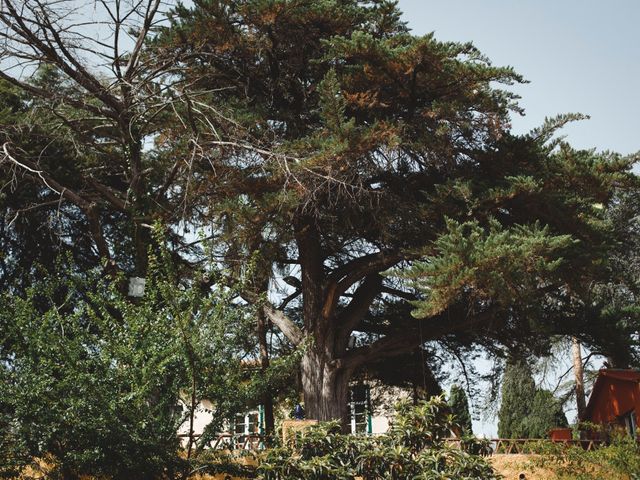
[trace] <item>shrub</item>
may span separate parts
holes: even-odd
[[[264,480],[295,480],[299,479],[320,480],[352,480],[357,477],[364,480],[401,479],[431,480],[448,478],[488,480],[498,477],[482,455],[471,453],[483,451],[485,446],[471,438],[467,438],[459,445],[449,445],[446,441],[455,423],[443,397],[435,397],[414,407],[405,402],[398,405],[397,414],[387,435],[377,436],[358,436],[341,434],[339,424],[335,422],[326,423],[313,426],[297,435],[295,442],[269,452],[258,469],[260,478]]]
[[[640,445],[629,436],[621,434],[614,434],[609,445],[593,450],[587,451],[580,446],[567,446],[563,444],[545,442],[544,449],[539,450],[540,456],[531,462],[532,466],[551,469],[559,480],[599,480],[605,477],[612,479],[620,478],[634,480],[640,480]]]
[[[191,402],[185,402],[184,397],[215,400],[215,419],[242,407],[244,393],[239,386],[244,377],[239,367],[252,317],[249,310],[235,305],[224,291],[201,292],[198,286],[175,282],[152,264],[144,297],[133,301],[121,293],[118,282],[100,282],[91,272],[81,276],[63,271],[56,277],[45,278],[32,287],[24,297],[5,293],[0,299],[0,476],[11,477],[34,461],[45,459],[51,468],[49,475],[71,480],[86,475],[117,479],[167,479],[181,477],[193,469],[182,454],[177,431],[191,411]],[[187,408],[186,414],[180,407],[181,401]]]

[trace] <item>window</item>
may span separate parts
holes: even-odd
[[[242,413],[235,416],[233,423],[233,438],[236,448],[242,447],[249,435],[256,435],[260,433],[260,413],[253,411],[255,412]]]
[[[358,384],[350,387],[350,401],[349,406],[351,417],[351,433],[369,434],[371,433],[370,396],[369,386],[364,384]]]
[[[246,425],[246,418],[245,414],[237,414],[235,417],[233,434],[238,435],[244,435],[247,426]]]

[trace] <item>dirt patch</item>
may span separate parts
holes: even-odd
[[[497,454],[489,457],[489,460],[495,470],[504,477],[505,480],[518,480],[523,473],[526,480],[552,480],[557,478],[552,470],[532,466],[532,462],[538,455],[524,454]]]

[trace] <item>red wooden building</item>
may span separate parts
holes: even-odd
[[[636,437],[640,410],[640,371],[613,369],[601,369],[594,385],[583,416],[580,420],[603,425],[613,428],[624,429],[632,436]]]

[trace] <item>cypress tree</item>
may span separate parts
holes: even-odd
[[[472,434],[472,422],[469,410],[468,400],[464,389],[455,384],[450,388],[449,400],[448,402],[456,421],[461,427],[464,434]]]
[[[510,360],[506,367],[503,379],[501,404],[498,416],[499,420],[498,427],[498,436],[501,438],[521,438],[525,435],[524,422],[531,412],[532,408],[532,401],[536,393],[536,388],[530,367],[523,360]]]
[[[531,411],[527,417],[523,420],[522,425],[523,436],[527,438],[547,438],[551,429],[557,427],[568,427],[568,422],[559,400],[553,396],[552,392],[544,389],[538,389],[535,394],[531,403]]]
[[[546,438],[553,427],[566,427],[568,423],[560,402],[550,391],[543,389],[537,389],[529,365],[522,360],[508,362],[503,379],[501,406],[499,412],[498,434],[500,438]]]

